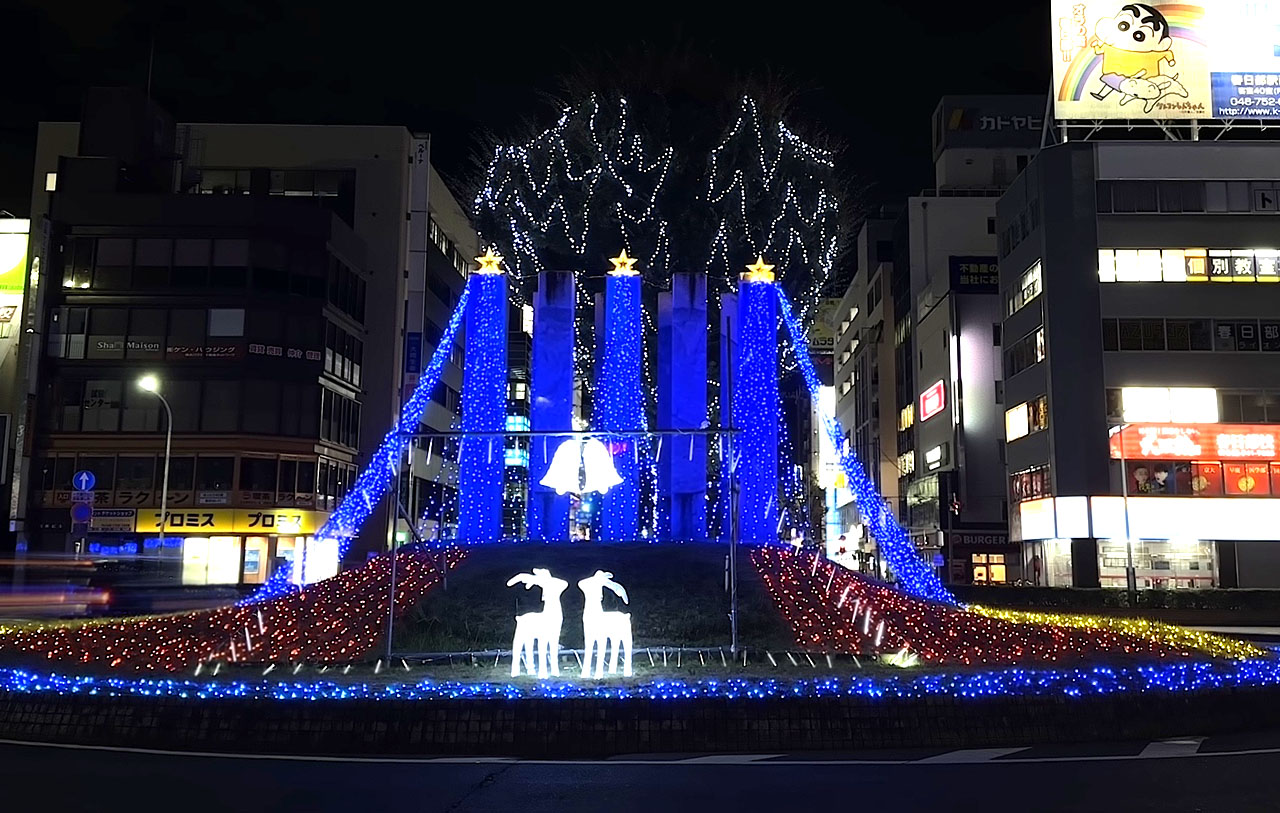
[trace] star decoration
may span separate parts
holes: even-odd
[[[500,265],[503,259],[502,255],[495,254],[492,247],[488,247],[483,255],[474,259],[480,264],[475,273],[486,274],[501,274],[503,271]]]
[[[746,266],[747,272],[741,275],[742,281],[757,282],[773,282],[775,278],[773,271],[776,266],[765,263],[762,256],[758,256],[757,260],[755,264]]]
[[[623,249],[619,256],[609,259],[614,267],[608,274],[619,276],[637,276],[639,272],[634,268],[637,258],[629,257],[625,249]]]

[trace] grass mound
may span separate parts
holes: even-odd
[[[604,609],[631,612],[635,647],[728,647],[730,639],[729,595],[726,589],[726,546],[718,544],[658,545],[553,544],[521,543],[469,547],[466,559],[449,575],[447,589],[430,591],[397,625],[393,647],[398,653],[470,652],[510,648],[516,614],[539,611],[542,607],[539,590],[504,586],[512,576],[541,566],[571,583],[561,600],[565,620],[561,638],[562,648],[581,648],[583,596],[576,583],[599,569],[611,572],[628,593],[629,604],[606,592]],[[746,647],[782,649],[796,645],[793,633],[776,608],[743,547],[739,552],[739,644]]]

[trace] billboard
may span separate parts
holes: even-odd
[[[1127,3],[1122,0],[1052,0],[1053,85],[1055,92],[1055,116],[1059,119],[1280,119],[1280,2],[1245,0],[1201,0],[1197,3]]]
[[[841,309],[841,298],[822,298],[817,300],[814,318],[808,336],[810,355],[827,354],[833,354],[842,314]]]
[[[0,219],[0,292],[11,295],[16,294],[20,303],[26,275],[29,221],[25,219],[7,219]]]
[[[1022,148],[1034,151],[1040,147],[1046,101],[1044,95],[947,95],[941,99],[933,114],[932,125],[933,156],[936,161],[942,151],[952,148]]]

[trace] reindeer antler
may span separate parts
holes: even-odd
[[[607,578],[602,585],[615,593],[625,604],[629,604],[629,600],[625,588],[611,579],[612,574],[606,574]]]
[[[523,583],[528,590],[540,582],[539,578],[531,573],[522,573],[512,577],[505,585],[509,587],[519,583]]]

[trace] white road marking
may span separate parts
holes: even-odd
[[[783,756],[783,754],[715,754],[680,760],[676,761],[681,764],[750,764]]]
[[[1192,738],[1178,738],[1155,741],[1148,744],[1139,755],[1140,758],[1163,758],[1195,755],[1205,738],[1200,737]]]
[[[142,754],[157,756],[237,760],[268,760],[298,762],[391,764],[502,764],[521,763],[533,765],[688,765],[690,760],[653,759],[620,757],[604,759],[525,759],[514,757],[380,757],[229,753],[173,750],[98,745],[66,744],[0,739],[0,745],[53,749]],[[919,765],[923,763],[946,764],[935,757],[923,759],[794,759],[764,759],[748,763],[753,767],[884,765]],[[972,764],[1000,765],[1005,764],[1131,761],[1147,758],[1140,754],[1118,755],[1085,755],[1001,759],[997,761],[979,760]],[[1208,758],[1280,754],[1280,747],[1231,751],[1197,752],[1183,748],[1177,753],[1167,753],[1155,758]],[[980,751],[1022,751],[1026,748],[1008,749],[972,749]],[[721,762],[709,761],[701,764],[739,765],[743,762]],[[951,752],[948,756],[963,752]]]
[[[1022,751],[1028,750],[1027,747],[1017,747],[1013,748],[995,748],[967,749],[948,752],[916,761],[921,764],[976,763],[988,762],[994,759]]]

